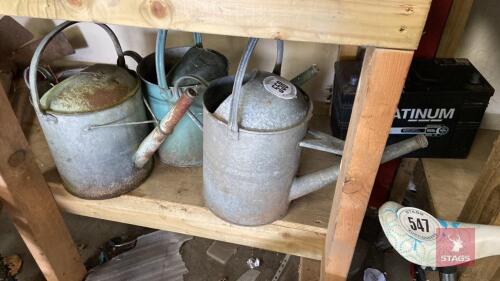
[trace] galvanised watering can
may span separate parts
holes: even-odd
[[[140,81],[136,75],[125,67],[124,53],[115,35],[107,25],[99,24],[112,39],[118,58],[117,65],[96,64],[88,67],[55,85],[40,98],[37,83],[37,74],[40,57],[50,40],[63,30],[77,22],[64,22],[45,36],[36,49],[29,68],[29,84],[32,103],[46,138],[57,168],[69,192],[79,197],[90,199],[104,199],[120,195],[137,187],[148,175],[152,167],[151,160],[140,169],[134,165],[133,156],[140,143],[147,135],[149,131],[147,118],[140,89]]]
[[[162,144],[158,152],[160,160],[167,164],[177,166],[198,166],[202,164],[202,97],[208,81],[227,75],[228,67],[228,61],[223,55],[215,51],[203,48],[201,35],[194,33],[195,45],[191,47],[182,47],[165,49],[167,31],[160,30],[157,37],[156,52],[144,58],[137,67],[137,71],[142,81],[146,97],[156,118],[163,118],[172,108],[179,98],[172,89],[175,83],[183,91],[188,87],[196,90],[197,95],[189,109],[186,116],[182,117],[172,133]]]
[[[308,97],[300,88],[275,73],[258,71],[245,75],[246,67],[258,39],[251,38],[249,42],[234,77],[224,77],[211,83],[204,96],[203,177],[203,194],[206,206],[215,214],[225,220],[235,224],[252,226],[270,223],[284,216],[291,201],[321,188],[334,182],[338,177],[339,164],[301,177],[296,177],[302,147],[312,148],[340,155],[343,150],[343,141],[319,132],[309,131],[314,138],[305,140],[308,130],[307,126],[313,111],[312,103]],[[425,137],[419,136],[387,147],[382,161],[393,159],[427,145]]]

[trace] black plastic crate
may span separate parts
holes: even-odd
[[[493,88],[467,59],[436,59],[432,60],[413,60],[392,126],[388,142],[390,144],[418,134],[425,134],[429,141],[429,147],[407,155],[407,157],[424,157],[463,158],[467,156],[489,101],[494,92]],[[335,73],[331,111],[331,125],[334,136],[344,139],[346,135],[362,64],[362,61],[340,61],[335,64]]]

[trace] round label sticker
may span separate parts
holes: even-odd
[[[405,207],[398,210],[397,214],[400,224],[406,232],[408,234],[414,238],[421,241],[428,241],[435,240],[437,236],[437,230],[439,227],[439,222],[433,216],[426,212],[416,208],[409,207]]]
[[[263,81],[263,85],[266,90],[270,93],[281,98],[285,99],[289,99],[296,98],[297,94],[297,90],[295,86],[293,84],[286,80],[280,77],[274,76],[268,76],[270,77],[266,77]]]

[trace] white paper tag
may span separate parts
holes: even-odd
[[[418,240],[423,241],[431,241],[436,239],[437,231],[438,226],[439,228],[439,222],[433,216],[426,212],[422,210],[416,208],[408,207],[404,207],[399,209],[397,213],[400,225],[401,225],[407,234]]]
[[[285,99],[292,99],[297,97],[297,90],[295,86],[293,84],[286,80],[280,77],[276,76],[267,76],[263,81],[263,85],[266,90],[270,93],[278,97]]]

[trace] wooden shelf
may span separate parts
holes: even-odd
[[[430,5],[431,0],[361,0],[305,0],[299,1],[267,0],[147,0],[107,1],[92,1],[88,0],[66,1],[11,0],[0,2],[0,14],[16,16],[81,21],[89,21],[142,27],[172,29],[195,32],[239,36],[352,45],[365,45],[379,47],[403,49],[417,49]]]
[[[492,147],[493,142],[500,133],[500,131],[484,130],[479,130],[467,159],[422,159],[422,164],[426,190],[431,212],[437,217],[448,220],[456,220],[458,217],[470,193],[478,179],[482,169],[487,159]]]
[[[324,249],[324,244],[333,196],[334,185],[293,202],[286,217],[269,225],[254,227],[244,227],[228,223],[218,218],[203,205],[202,193],[202,168],[178,168],[164,165],[158,161],[150,177],[137,189],[121,197],[105,200],[86,200],[77,198],[66,191],[56,170],[44,136],[39,126],[34,126],[28,139],[37,161],[49,185],[60,208],[64,211],[80,215],[176,232],[281,252],[314,259],[321,259]],[[338,157],[325,153],[304,149],[300,173],[321,169],[339,161]],[[311,123],[315,128],[327,126],[327,114],[315,118]]]

